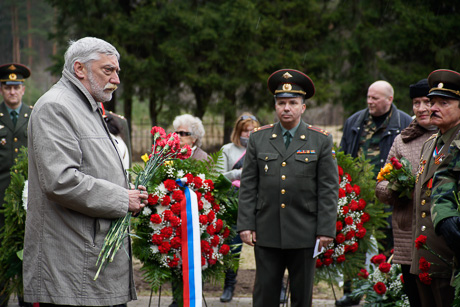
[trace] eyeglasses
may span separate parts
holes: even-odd
[[[192,134],[191,132],[181,131],[176,131],[175,133],[182,137],[186,136],[190,136]]]
[[[241,121],[242,120],[253,119],[251,120],[257,121],[256,117],[252,115],[242,115],[239,120]]]

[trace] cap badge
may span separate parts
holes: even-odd
[[[444,84],[443,83],[439,83],[437,87],[439,88],[443,88]]]
[[[13,73],[12,73],[9,75],[9,79],[12,80],[16,80],[17,79],[17,75]]]
[[[283,85],[283,89],[284,91],[288,91],[292,90],[292,88],[291,84],[286,83],[284,84]]]
[[[13,71],[17,69],[16,68],[14,65],[10,65],[8,68],[8,69]]]
[[[293,77],[290,73],[286,72],[285,75],[284,73],[282,77],[286,79],[292,78]]]

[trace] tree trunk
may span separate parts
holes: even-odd
[[[27,26],[28,32],[27,30],[28,44],[28,64],[29,68],[32,68],[33,61],[32,50],[33,46],[32,41],[32,31],[31,12],[31,1],[29,0],[27,0]]]
[[[11,8],[12,28],[13,48],[13,62],[15,63],[19,63],[21,62],[20,55],[20,39],[19,35],[18,18],[18,13],[17,8],[15,4],[12,4]]]
[[[224,97],[225,95],[224,108],[224,129],[223,144],[226,144],[231,142],[231,136],[233,128],[233,126],[236,116],[237,110],[235,93],[231,92],[225,92]]]

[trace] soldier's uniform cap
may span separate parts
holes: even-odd
[[[412,99],[420,97],[425,97],[428,95],[430,88],[428,84],[428,80],[427,79],[423,79],[414,84],[410,85],[410,92],[409,94],[411,99]]]
[[[305,74],[297,70],[291,69],[281,69],[271,74],[268,80],[268,87],[270,92],[276,97],[299,97],[303,96],[306,100],[307,99],[313,96],[315,92],[315,88],[313,83],[311,79]]]
[[[29,68],[24,65],[15,63],[11,63],[9,64],[5,64],[0,66],[0,82],[4,84],[11,85],[23,84],[24,80],[29,77],[31,73],[29,69]]]
[[[430,88],[431,88],[427,97],[440,96],[460,100],[460,73],[451,70],[443,69],[439,69],[430,73],[428,77],[428,81]]]

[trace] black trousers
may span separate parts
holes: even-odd
[[[293,249],[285,249],[262,247],[256,245],[254,249],[256,264],[256,276],[253,297],[253,307],[279,307],[280,301],[280,292],[283,275],[286,268],[288,269],[291,291],[291,307],[306,307],[311,306],[312,300],[312,293],[314,278],[315,265],[316,261],[313,257],[313,248]]]

